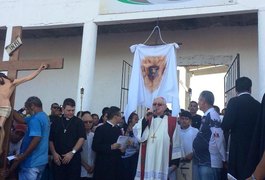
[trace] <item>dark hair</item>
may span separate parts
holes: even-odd
[[[3,78],[7,79],[12,82],[12,80],[3,73],[0,73],[0,85],[4,85],[5,83]]]
[[[107,116],[109,120],[113,118],[115,115],[119,115],[120,111],[120,108],[119,108],[115,106],[111,106],[108,111],[107,114]]]
[[[93,117],[96,116],[99,118],[98,114],[93,113],[91,116]]]
[[[52,109],[54,106],[58,107],[56,106],[60,107],[58,103],[52,103],[51,106]]]
[[[4,73],[0,73],[0,77],[2,77],[6,79],[8,79],[8,78]]]
[[[191,103],[195,103],[198,107],[198,103],[195,101],[190,101],[190,105]]]
[[[128,126],[131,122],[134,116],[138,116],[138,114],[134,112],[132,112],[129,117],[128,120],[128,124],[127,122]]]
[[[237,79],[236,82],[236,90],[238,93],[245,92],[250,92],[251,90],[252,85],[252,81],[247,77],[241,77]]]
[[[190,119],[192,119],[192,116],[190,112],[185,110],[181,110],[181,112],[179,114],[180,117],[186,117]]]
[[[214,96],[212,92],[210,91],[202,91],[200,95],[203,99],[204,97],[204,99],[207,103],[208,104],[212,106],[213,106],[214,102]]]
[[[33,105],[37,107],[42,108],[42,104],[41,100],[37,97],[35,96],[31,96],[33,97],[30,97],[26,100],[25,105],[26,108],[29,108]]]
[[[63,108],[64,108],[68,105],[72,107],[75,107],[75,101],[71,98],[66,98],[63,103]]]
[[[111,108],[107,107],[105,107],[102,109],[102,113],[103,117],[107,112],[108,114],[108,110]]]
[[[92,115],[91,114],[91,112],[89,111],[82,111],[81,117],[82,117],[86,114]]]
[[[79,116],[82,117],[86,114],[90,114],[91,116],[91,112],[89,111],[78,111],[76,116],[79,117]]]

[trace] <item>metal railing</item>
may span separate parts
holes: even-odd
[[[131,76],[132,69],[132,65],[127,62],[124,60],[123,59],[122,66],[122,71],[121,86],[120,103],[120,108],[122,113],[124,113],[124,111],[128,102],[129,85]],[[136,112],[139,116],[140,118],[145,115],[145,110],[146,108],[142,106],[138,106],[136,110]]]
[[[132,69],[132,65],[131,65],[127,62],[124,60],[123,59],[122,66],[122,71],[121,86],[120,103],[120,108],[122,113],[123,113],[128,102],[128,98],[129,86],[131,74]]]
[[[224,78],[224,99],[225,107],[226,107],[228,102],[232,97],[236,96],[235,85],[235,83],[236,79],[240,77],[240,54],[237,54],[235,58],[229,68]]]

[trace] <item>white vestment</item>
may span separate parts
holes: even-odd
[[[90,166],[94,167],[95,157],[96,159],[96,154],[92,149],[92,143],[94,135],[94,133],[93,132],[89,132],[87,135],[87,139],[85,140],[83,145],[82,146],[81,159]],[[80,177],[93,177],[93,173],[91,174],[88,173],[85,168],[81,165],[81,173]]]
[[[140,143],[147,141],[146,150],[145,164],[144,175],[144,180],[167,180],[168,176],[169,158],[170,138],[168,132],[168,117],[164,116],[162,120],[159,116],[158,118],[153,118],[150,126],[147,126],[142,135],[142,120],[144,119],[139,120],[137,124],[133,127],[133,131],[134,135]],[[182,150],[179,133],[179,127],[177,124],[172,138],[173,140],[172,155],[172,159],[176,159],[182,157]],[[141,144],[136,175],[134,180],[141,180],[141,158],[142,158],[141,154],[142,144]]]

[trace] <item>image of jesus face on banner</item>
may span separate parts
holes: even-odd
[[[166,57],[164,56],[146,56],[142,61],[141,66],[142,74],[144,81],[145,86],[151,93],[156,90],[159,86],[163,76],[166,65]]]

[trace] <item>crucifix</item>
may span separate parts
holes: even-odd
[[[20,60],[19,57],[20,48],[19,48],[22,36],[22,27],[17,26],[12,28],[12,38],[11,42],[13,42],[9,47],[9,48],[12,52],[10,55],[9,61],[1,61],[0,59],[0,71],[7,71],[7,76],[11,78],[16,80],[18,71],[25,70],[35,70],[39,68],[42,62],[43,63],[48,64],[48,68],[46,69],[62,69],[64,60],[63,58],[46,59],[42,59],[36,60],[38,59],[26,60]],[[12,113],[6,121],[4,127],[5,132],[5,136],[2,149],[3,149],[0,160],[0,168],[1,170],[5,170],[7,165],[7,157],[9,149],[10,129],[11,131],[12,122],[13,118],[12,117]],[[10,100],[12,109],[14,107],[15,95],[15,90],[12,95]],[[5,178],[0,176],[0,180],[4,180]]]
[[[155,133],[151,136],[152,140],[152,143],[154,143],[154,139],[156,138]]]

